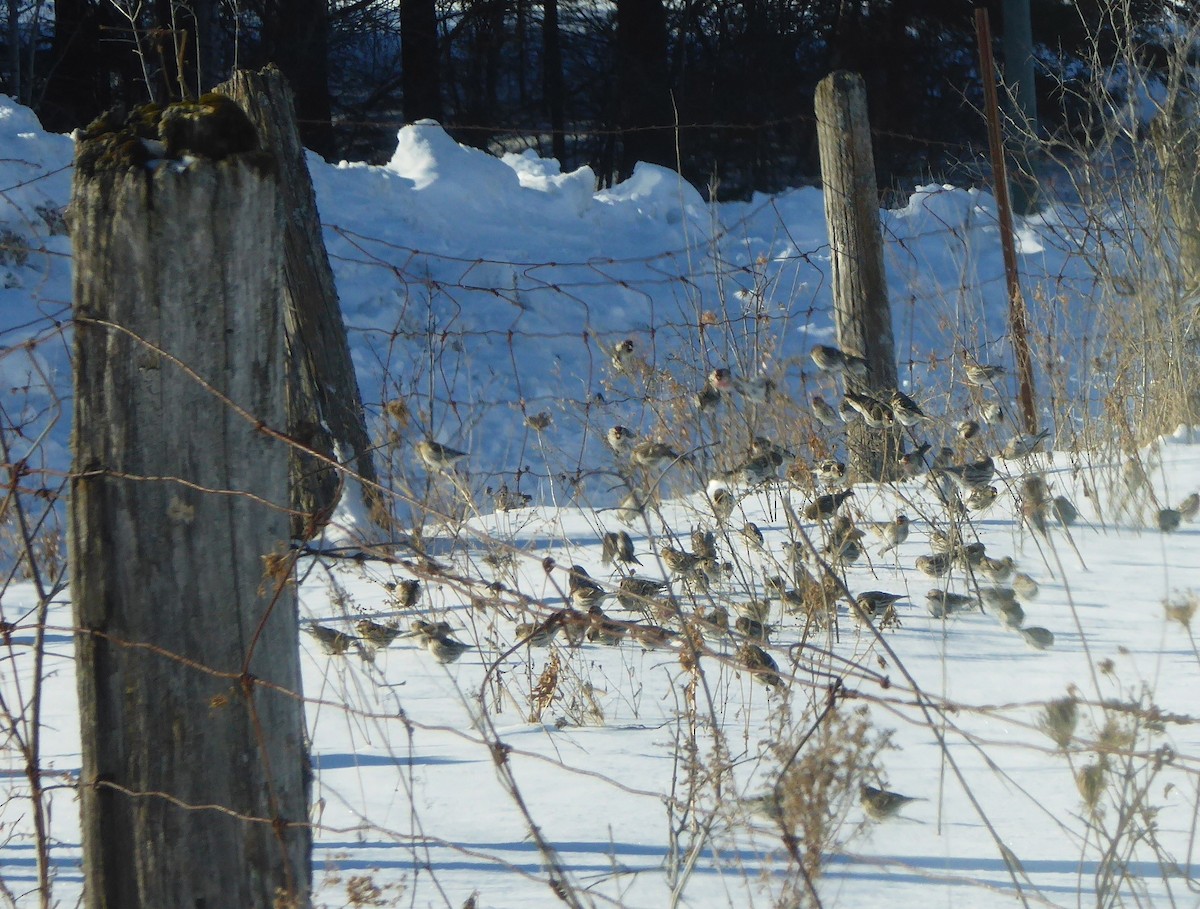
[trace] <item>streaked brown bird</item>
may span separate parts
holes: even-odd
[[[625,531],[605,532],[602,539],[602,564],[607,565],[615,563],[639,565],[643,564],[636,557],[631,536]]]
[[[907,540],[910,530],[910,521],[905,513],[898,513],[892,521],[870,524],[871,532],[878,537],[884,544],[878,552],[881,556],[895,549]]]
[[[765,543],[764,535],[758,525],[752,522],[747,522],[741,530],[741,535],[749,547],[759,551],[763,550]]]
[[[736,658],[740,664],[754,675],[755,679],[768,687],[777,687],[782,685],[782,680],[779,674],[777,662],[764,649],[753,643],[745,642],[737,649]]]
[[[948,573],[954,561],[954,552],[944,552],[931,555],[920,555],[915,561],[916,568],[924,574],[931,577],[942,577]]]
[[[387,648],[401,633],[398,625],[394,621],[384,624],[375,622],[364,617],[356,623],[355,628],[362,639],[372,646],[380,649]]]
[[[891,408],[883,402],[871,396],[848,391],[843,398],[859,415],[868,426],[874,428],[887,428],[895,425],[896,419]]]
[[[605,438],[608,445],[618,456],[628,456],[632,451],[634,446],[637,442],[637,435],[622,425],[617,424],[610,428],[607,432]]]
[[[1004,366],[975,363],[965,364],[964,371],[966,380],[969,384],[979,387],[988,386],[1007,373]]]
[[[318,641],[326,653],[332,655],[344,655],[356,639],[352,636],[336,629],[315,623],[308,623],[304,625],[304,630]]]
[[[811,409],[816,420],[823,425],[827,427],[837,427],[843,422],[835,409],[820,396],[814,396],[811,400]]]
[[[636,576],[623,577],[618,584],[616,595],[621,606],[627,610],[634,612],[647,613],[650,605],[648,601],[668,587],[667,582]]]
[[[865,812],[876,821],[894,817],[906,804],[923,799],[906,796],[896,792],[883,789],[864,784],[860,788],[860,801]]]

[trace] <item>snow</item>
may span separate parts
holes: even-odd
[[[865,558],[846,572],[849,589],[902,591],[898,629],[859,630],[842,607],[837,636],[820,631],[801,649],[798,619],[773,608],[774,654],[789,682],[787,694],[767,689],[738,668],[732,640],[710,643],[693,725],[681,647],[517,647],[515,624],[531,618],[447,577],[428,579],[417,611],[400,615],[385,586],[412,573],[398,564],[305,559],[298,588],[303,618],[349,630],[356,618],[445,618],[474,649],[446,666],[403,637],[373,659],[328,656],[305,635],[302,656],[314,771],[316,904],[348,906],[348,879],[367,874],[396,905],[459,906],[476,891],[480,906],[556,905],[545,859],[497,770],[492,744],[502,741],[523,804],[585,905],[652,906],[774,906],[796,883],[776,824],[753,816],[743,800],[769,790],[782,762],[775,745],[799,740],[839,679],[839,716],[865,708],[876,734],[891,731],[871,781],[919,798],[891,820],[867,820],[853,788],[835,805],[818,888],[824,906],[1013,905],[1197,904],[1193,879],[1200,734],[1194,720],[1200,657],[1190,629],[1168,617],[1163,605],[1200,589],[1199,525],[1160,534],[1154,511],[1200,488],[1197,430],[1185,426],[1141,451],[1153,494],[1130,491],[1113,456],[1067,451],[1061,426],[1055,451],[999,465],[1000,500],[971,525],[993,556],[1011,555],[1042,586],[1024,621],[1055,633],[1053,649],[1037,651],[987,613],[930,619],[923,604],[930,587],[968,589],[962,574],[934,581],[912,567],[945,514],[922,479],[887,487],[861,484],[848,507],[861,525],[908,512],[916,529],[895,554]],[[413,417],[385,474],[452,502],[466,489],[475,503],[460,535],[430,519],[430,552],[458,575],[501,580],[537,603],[541,617],[564,605],[567,566],[580,563],[605,584],[614,579],[600,561],[602,532],[623,529],[612,507],[626,493],[602,436],[616,422],[650,435],[677,418],[706,445],[716,441],[687,403],[712,367],[728,365],[737,377],[770,376],[800,405],[815,392],[836,401],[835,388],[807,360],[810,345],[833,340],[829,256],[821,191],[809,187],[716,207],[666,169],[641,165],[629,181],[597,193],[589,170],[568,173],[529,152],[497,158],[456,144],[434,123],[401,129],[393,159],[381,167],[309,159],[362,390],[377,432],[385,403],[404,398]],[[0,224],[30,246],[29,258],[0,267],[0,375],[4,421],[23,425],[10,444],[38,470],[68,470],[70,243],[46,214],[69,203],[72,142],[43,132],[30,111],[0,98]],[[928,184],[882,218],[902,385],[952,426],[971,404],[956,375],[964,348],[981,361],[1011,363],[994,199],[980,190]],[[739,501],[717,547],[737,568],[713,593],[717,602],[738,602],[787,564],[783,546],[794,538],[784,503],[802,511],[808,491],[734,486]],[[1037,303],[1063,294],[1084,302],[1091,287],[1070,210],[1054,209],[1019,224],[1022,271],[1036,326],[1049,326]],[[80,767],[69,603],[60,597],[50,611],[42,764],[55,784],[73,783]],[[22,905],[35,905],[36,877],[20,755],[0,743],[0,879]],[[698,461],[670,469],[667,499],[629,530],[646,576],[665,576],[654,551],[664,538],[713,522]],[[27,693],[35,593],[26,581],[0,587],[2,617],[18,625],[0,668],[6,704]],[[73,906],[81,884],[76,800],[66,788],[51,791],[56,900]],[[1080,523],[1039,536],[1022,523],[1013,493],[1034,469],[1080,509]],[[1137,726],[1132,745],[1114,749],[1101,820],[1091,821],[1074,781],[1112,718]],[[424,435],[471,452],[461,480],[425,476],[409,446]],[[1037,727],[1044,704],[1071,692],[1079,698],[1079,735],[1064,753]],[[612,373],[611,347],[628,336],[657,379],[686,397],[643,394],[642,380]],[[324,543],[348,546],[375,533],[352,493]],[[560,661],[560,697],[531,720],[531,692],[554,652]],[[485,489],[502,483],[532,496],[531,507],[494,513]],[[736,531],[748,520],[764,529],[766,553],[750,551]],[[1100,885],[1111,845],[1127,877]],[[1156,707],[1161,727],[1117,704]],[[779,440],[816,455],[778,419]],[[1064,345],[1087,325],[1056,321]],[[498,551],[516,556],[510,570],[483,561]],[[1122,819],[1136,789],[1148,811]],[[553,422],[540,432],[523,421],[542,410]]]

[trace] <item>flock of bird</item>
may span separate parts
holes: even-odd
[[[617,424],[604,434],[629,492],[611,514],[623,528],[601,531],[601,561],[615,579],[598,581],[579,563],[568,567],[560,606],[543,599],[546,611],[514,627],[515,647],[617,645],[629,639],[648,649],[668,646],[731,655],[737,666],[771,689],[786,689],[790,678],[772,655],[771,636],[790,618],[798,619],[803,642],[819,631],[837,635],[840,613],[874,633],[900,625],[897,607],[909,595],[882,590],[849,591],[845,569],[869,557],[868,534],[877,541],[876,556],[896,559],[918,521],[903,513],[858,527],[849,504],[856,496],[843,462],[828,457],[797,471],[798,458],[784,445],[752,435],[744,460],[706,480],[702,520],[685,541],[670,528],[653,532],[655,490],[665,474],[685,464],[698,473],[691,454]],[[857,419],[873,429],[907,433],[915,447],[898,452],[895,474],[907,485],[896,487],[927,527],[929,551],[914,558],[913,569],[941,584],[927,591],[924,604],[930,618],[945,620],[968,612],[989,613],[1039,651],[1054,646],[1054,634],[1046,628],[1026,625],[1023,605],[1038,595],[1038,582],[1008,555],[996,556],[974,535],[972,519],[994,505],[1006,487],[1015,497],[1023,524],[1044,537],[1056,523],[1068,534],[1080,515],[1068,497],[1053,494],[1042,474],[1025,467],[1050,433],[1017,433],[989,451],[983,426],[1001,427],[1006,416],[996,388],[1005,371],[999,366],[970,362],[962,370],[978,416],[949,427],[962,452],[917,438],[923,426],[947,423],[929,417],[918,403],[897,388],[873,395],[846,389],[837,408],[818,395],[811,398],[813,420],[830,430]],[[352,633],[313,623],[305,627],[331,655],[357,648],[366,656],[400,638],[412,639],[438,662],[451,663],[478,646],[460,641],[447,621],[416,617],[404,631],[395,619],[385,623],[363,617]],[[812,494],[798,516],[790,511],[781,548],[753,522],[732,520],[744,498],[803,475]],[[710,371],[693,403],[710,414],[735,394],[757,407],[778,391],[770,379],[739,380],[726,368]],[[811,349],[812,362],[829,377],[853,377],[855,387],[867,386],[867,360],[825,344]],[[425,438],[414,445],[414,452],[431,475],[453,474],[469,454]],[[889,817],[911,799],[886,790],[862,787],[863,808],[873,817]],[[1200,513],[1200,494],[1193,493],[1177,507],[1159,510],[1158,525],[1167,533]],[[421,582],[410,578],[393,585],[392,614],[416,615]],[[635,365],[635,344],[627,338],[611,351],[614,373],[628,374]],[[761,568],[759,592],[743,570],[740,584],[734,584],[735,564]],[[639,555],[629,530],[642,531],[655,548]],[[656,576],[636,573],[648,556],[660,569]],[[496,503],[501,508],[525,506],[527,496]],[[548,578],[561,568],[549,557],[542,564]],[[1010,469],[998,476],[996,458],[1009,462]],[[612,600],[628,617],[610,615]],[[952,591],[945,580],[960,580],[962,589]]]

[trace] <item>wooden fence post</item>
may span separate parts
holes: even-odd
[[[897,382],[893,336],[884,265],[878,195],[869,128],[865,88],[860,75],[837,70],[821,80],[816,90],[815,106],[826,217],[831,245],[832,283],[838,344],[845,352],[866,358],[870,372],[866,381],[846,375],[847,390],[886,398]],[[898,431],[894,429],[873,429],[856,420],[846,428],[851,481],[893,479],[897,474]]]
[[[69,512],[69,549],[83,748],[81,781],[85,905],[90,909],[148,909],[156,907],[267,909],[309,906],[311,831],[307,823],[311,772],[306,754],[296,603],[289,585],[288,447],[269,433],[286,425],[282,297],[283,219],[270,155],[255,152],[154,168],[137,163],[145,144],[118,129],[79,142],[71,207],[75,319],[73,474]]]
[[[292,92],[278,67],[269,66],[258,72],[239,71],[215,90],[230,96],[244,109],[259,132],[265,150],[274,156],[284,213],[284,298],[289,370],[288,393],[288,434],[326,458],[335,458],[335,446],[359,476],[369,484],[377,480],[361,398],[333,276],[324,245],[316,200],[295,116]],[[306,539],[315,535],[338,501],[342,478],[328,465],[294,447],[291,466],[293,506],[302,515],[293,521],[293,536]],[[383,518],[376,489],[366,484],[362,491],[377,520]]]

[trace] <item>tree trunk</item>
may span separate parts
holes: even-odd
[[[864,357],[869,363],[869,380],[860,381],[847,374],[847,390],[884,397],[897,385],[895,354],[879,220],[879,200],[872,153],[865,89],[861,77],[846,71],[835,71],[819,83],[816,92],[816,113],[826,216],[831,246],[832,283],[838,343],[845,352]],[[894,430],[873,429],[856,420],[847,429],[852,481],[894,479],[897,469],[898,433]]]
[[[618,127],[621,131],[622,150],[618,164],[619,179],[630,176],[637,161],[643,161],[674,169],[677,165],[673,109],[667,54],[666,14],[662,0],[617,0],[617,30],[616,43]]]
[[[405,0],[400,6],[401,50],[403,73],[402,91],[404,118],[410,122],[425,119],[442,120],[442,114],[438,42],[437,15],[434,0]]]
[[[256,154],[194,163],[185,169],[76,170],[72,201],[75,323],[73,470],[69,518],[69,547],[83,747],[81,785],[85,905],[90,909],[129,909],[309,906],[311,833],[307,821],[310,779],[302,703],[296,602],[285,571],[272,571],[270,557],[288,549],[288,455],[286,446],[262,430],[284,426],[283,235],[282,210],[269,158]]]
[[[257,126],[263,147],[275,156],[284,211],[289,212],[284,235],[284,294],[288,355],[288,435],[325,457],[334,457],[335,442],[357,473],[370,484],[376,479],[361,399],[332,272],[324,246],[316,200],[293,113],[291,93],[282,73],[272,66],[258,73],[239,72],[217,89],[235,99]],[[337,503],[342,480],[332,468],[294,447],[291,457],[293,508],[302,514],[293,522],[293,537],[314,537]],[[379,501],[373,489],[365,485],[364,492],[369,506]]]
[[[327,159],[331,158],[335,151],[331,120],[332,110],[329,88],[328,41],[328,0],[270,0],[264,5],[263,22],[263,39],[266,61],[277,65],[286,78],[295,97],[295,112],[303,145]]]
[[[543,46],[543,91],[552,133],[552,153],[564,170],[566,169],[565,109],[565,95],[562,52],[558,16],[558,0],[543,0],[542,42]]]

